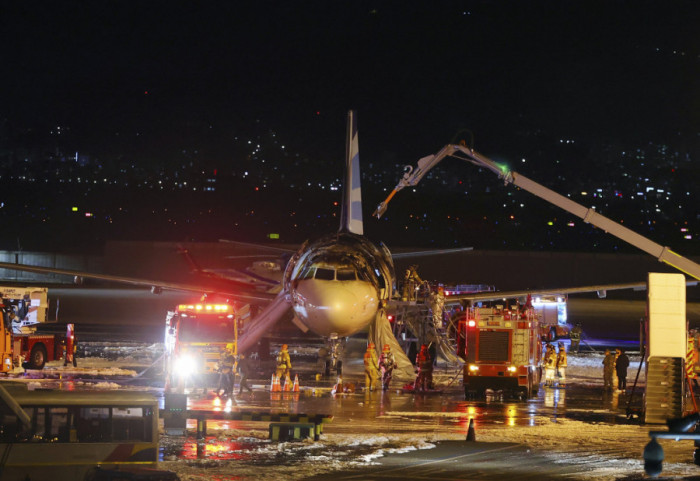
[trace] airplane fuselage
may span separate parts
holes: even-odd
[[[326,337],[336,334],[341,337],[348,336],[366,328],[375,318],[383,302],[392,296],[394,271],[390,254],[384,246],[377,246],[363,236],[345,232],[339,232],[302,247],[290,261],[285,272],[284,287],[290,294],[293,308],[299,320],[314,333]]]

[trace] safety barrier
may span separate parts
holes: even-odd
[[[251,422],[261,422],[312,425],[314,440],[318,440],[323,431],[323,424],[332,421],[333,416],[325,414],[287,413],[276,413],[252,411],[237,411],[187,410],[187,399],[185,395],[174,394],[168,394],[165,399],[165,409],[160,410],[160,415],[163,419],[166,434],[175,435],[184,435],[186,430],[186,420],[191,419],[197,420],[197,439],[205,438],[207,421],[212,420],[225,420]],[[293,426],[294,430],[300,426]]]

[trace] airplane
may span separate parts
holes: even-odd
[[[401,370],[412,373],[412,365],[404,355],[401,347],[392,334],[385,308],[393,297],[396,280],[393,258],[421,255],[438,255],[472,248],[454,249],[392,255],[384,244],[375,244],[364,236],[360,176],[358,131],[355,111],[348,111],[344,188],[339,230],[312,242],[305,242],[289,259],[279,281],[268,279],[254,283],[244,277],[226,278],[220,271],[203,269],[190,258],[190,265],[198,281],[188,284],[10,263],[0,263],[0,269],[11,269],[38,273],[68,275],[79,281],[86,278],[151,287],[152,292],[157,293],[164,289],[194,292],[201,294],[226,297],[256,305],[265,305],[238,339],[238,352],[245,352],[254,346],[277,322],[293,313],[293,323],[303,332],[311,331],[329,342],[331,355],[325,370],[341,372],[341,352],[343,339],[368,328],[392,346]],[[578,291],[601,291],[615,286],[588,286]],[[275,272],[274,263],[259,266]],[[506,293],[490,293],[492,297],[503,297]],[[479,300],[477,295],[469,300]]]

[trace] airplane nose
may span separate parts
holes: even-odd
[[[307,317],[305,324],[315,332],[325,335],[335,332],[342,336],[349,335],[365,327],[375,316],[378,306],[376,295],[372,290],[358,282],[358,285],[344,286],[338,283],[330,282],[316,283],[299,286],[299,292],[305,299],[304,311]]]

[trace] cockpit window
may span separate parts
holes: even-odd
[[[311,279],[315,278],[314,277],[315,272],[316,268],[314,267],[308,267],[299,278],[302,280]]]
[[[334,280],[335,276],[335,272],[333,269],[321,268],[316,268],[316,272],[314,278],[320,280]]]
[[[342,269],[337,271],[336,275],[336,279],[339,281],[352,281],[356,280],[356,274],[354,270],[350,269]]]

